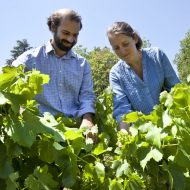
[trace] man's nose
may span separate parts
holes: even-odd
[[[71,43],[73,43],[75,39],[74,38],[71,34],[69,37],[68,35],[67,41]]]

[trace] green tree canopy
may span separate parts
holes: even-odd
[[[74,48],[76,52],[85,57],[89,62],[91,64],[92,76],[94,84],[94,91],[96,95],[97,96],[101,95],[105,89],[109,86],[109,72],[112,66],[117,63],[118,59],[114,53],[107,47],[102,48],[98,47],[96,47],[91,51],[88,52],[86,48],[84,48],[80,45]]]
[[[26,39],[22,39],[24,40],[17,40],[16,43],[17,43],[16,46],[13,47],[13,50],[9,51],[11,52],[11,58],[6,60],[6,65],[12,65],[12,63],[16,58],[27,50],[31,49],[33,47],[30,47],[30,46]]]
[[[146,48],[152,47],[151,46],[151,45],[150,41],[144,38],[143,39],[143,46],[141,47]]]
[[[187,77],[190,73],[190,29],[186,34],[184,39],[180,42],[180,47],[179,54],[178,52],[175,56],[174,62],[177,66],[178,74],[179,72],[179,77],[181,81],[186,83],[187,81]]]
[[[96,95],[98,96],[102,94],[105,89],[109,86],[109,72],[113,65],[117,63],[118,59],[114,53],[112,53],[110,49],[106,47],[102,48],[94,48],[94,50],[90,52],[89,51],[89,55],[88,59],[91,64],[92,70],[92,74],[94,85],[94,90]]]

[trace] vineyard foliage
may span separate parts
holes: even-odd
[[[98,135],[98,143],[94,144],[91,138],[86,138],[84,134],[87,129],[78,129],[77,122],[73,119],[60,116],[53,116],[49,113],[39,114],[38,105],[35,99],[35,95],[41,92],[43,85],[48,85],[49,77],[34,70],[31,72],[24,73],[24,66],[17,67],[2,67],[2,72],[0,76],[0,184],[1,190],[57,190],[62,186],[70,188],[74,190],[118,190],[167,189],[190,189],[190,178],[189,174],[190,166],[190,86],[183,84],[177,84],[169,93],[165,91],[160,94],[160,104],[156,106],[150,115],[144,115],[141,113],[133,112],[127,115],[122,119],[126,122],[133,123],[129,133],[121,131],[117,132],[117,125],[115,121],[112,117],[112,99],[111,92],[108,88],[102,95],[97,98],[96,105],[96,115],[94,119],[95,126],[90,130]]]

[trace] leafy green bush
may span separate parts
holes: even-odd
[[[130,130],[130,134],[122,132],[117,132],[117,125],[115,121],[112,117],[112,98],[109,89],[102,94],[96,101],[96,114],[94,121],[96,125],[92,130],[95,134],[98,127],[99,142],[94,145],[92,140],[83,136],[83,130],[77,130],[76,121],[70,118],[55,116],[55,117],[48,113],[41,115],[38,110],[38,105],[34,99],[35,95],[41,92],[42,86],[48,82],[49,78],[35,70],[25,73],[23,72],[24,68],[21,66],[17,68],[11,67],[3,67],[0,76],[0,186],[2,190],[14,190],[18,189],[39,190],[56,190],[63,186],[71,188],[74,190],[114,190],[171,189],[190,189],[190,179],[189,175],[190,163],[190,87],[184,84],[179,84],[174,87],[170,93],[163,92],[160,97],[160,105],[155,106],[153,111],[149,116],[134,112],[125,116],[124,121],[134,123]]]

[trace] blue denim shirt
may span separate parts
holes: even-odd
[[[159,104],[159,99],[160,93],[164,87],[168,92],[175,84],[180,82],[174,70],[171,65],[169,60],[163,51],[157,48],[143,48],[142,51],[143,76],[143,80],[140,78],[138,76],[131,67],[121,60],[115,65],[112,68],[109,75],[110,85],[113,90],[113,100],[114,108],[113,115],[116,119],[118,123],[121,121],[121,117],[126,114],[132,111],[140,111],[145,114],[149,114],[153,109],[154,105]]]
[[[26,52],[17,58],[13,63],[14,66],[17,66],[21,64],[25,65],[27,69],[31,70],[34,68],[40,71],[41,73],[48,74],[50,78],[49,84],[45,84],[43,87],[43,92],[36,96],[36,101],[40,104],[39,108],[41,112],[49,112],[55,114],[60,112],[69,117],[80,117],[84,114],[89,112],[91,113],[95,113],[94,108],[94,101],[95,97],[93,91],[93,85],[90,66],[86,59],[82,57],[75,53],[71,49],[65,56],[61,57],[57,57],[54,52],[54,49],[49,41],[46,45],[30,50]]]

